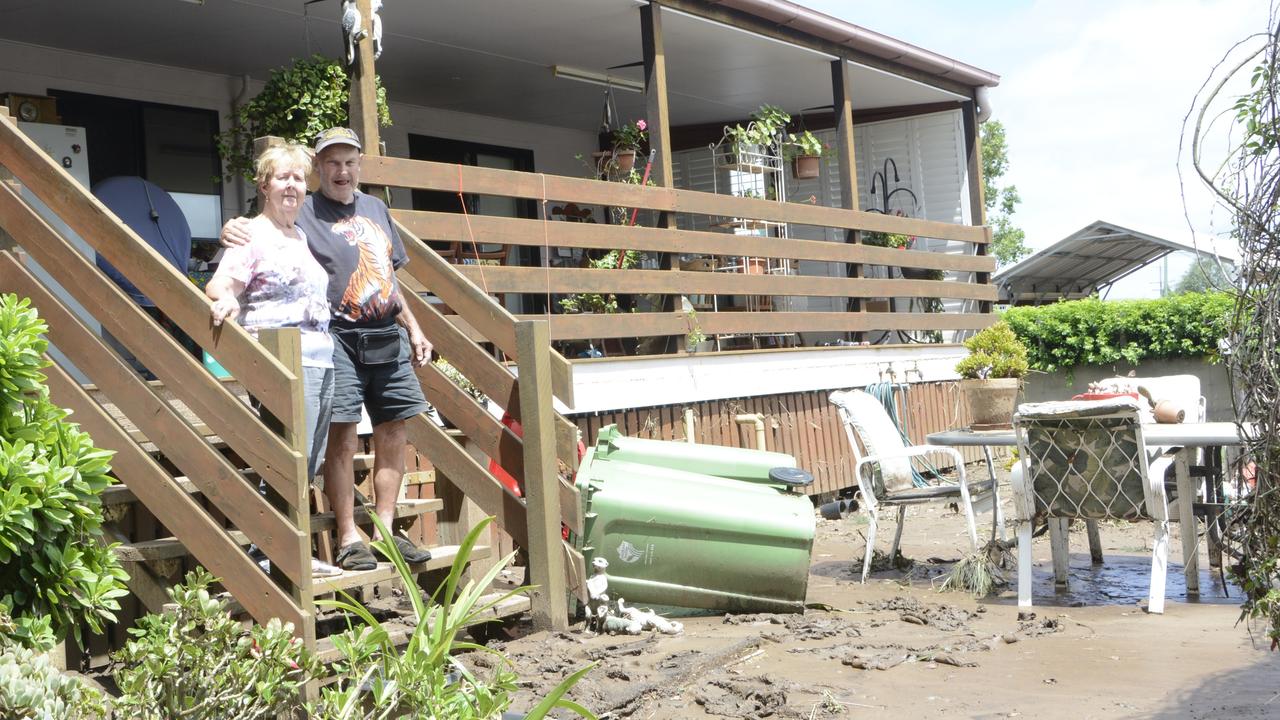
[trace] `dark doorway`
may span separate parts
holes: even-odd
[[[462,141],[425,135],[409,134],[409,154],[412,159],[526,172],[534,171],[534,153],[530,150]],[[468,214],[531,219],[538,217],[535,200],[462,193]],[[412,202],[414,210],[460,213],[463,209],[457,192],[412,190]],[[514,247],[503,259],[505,264],[539,267],[542,263],[540,247]],[[525,295],[523,299],[523,307],[516,308],[519,312],[536,313],[544,312],[545,297]],[[468,238],[459,238],[463,245],[463,253],[471,252],[490,257],[504,248],[499,245],[482,245],[471,249]],[[448,251],[447,244],[431,243],[439,251]]]

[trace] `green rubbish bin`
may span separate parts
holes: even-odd
[[[584,502],[585,526],[579,541],[588,565],[598,556],[608,560],[609,595],[636,605],[656,605],[735,612],[802,612],[815,528],[814,509],[808,498],[780,483],[736,480],[693,471],[692,456],[679,460],[689,470],[666,467],[684,449],[660,447],[685,444],[622,438],[612,426],[602,429],[596,446],[589,449],[581,462],[576,481]],[[773,453],[743,451],[763,456],[756,459],[760,465],[782,460],[782,467],[795,467],[794,457]],[[724,447],[689,445],[692,451],[705,450],[711,464],[718,462]],[[746,458],[735,460],[741,467],[751,464]]]
[[[596,444],[597,454],[612,460],[627,461],[731,479],[770,483],[769,474],[772,469],[780,467],[796,468],[797,463],[793,456],[781,453],[710,445],[641,439],[622,435],[615,425],[608,425],[599,431]]]

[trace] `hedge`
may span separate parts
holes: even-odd
[[[1050,372],[1079,365],[1106,365],[1122,361],[1136,365],[1140,360],[1180,357],[1217,357],[1220,339],[1227,336],[1235,300],[1225,292],[1188,293],[1152,300],[1103,301],[1095,297],[1077,301],[1066,301],[1040,307],[1015,307],[1001,315],[1028,348],[1028,358],[1033,369]]]

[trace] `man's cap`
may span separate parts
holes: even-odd
[[[334,127],[325,130],[318,134],[316,138],[314,150],[317,153],[330,146],[338,144],[343,144],[352,146],[359,150],[361,146],[358,136],[355,131],[349,128],[341,127]]]

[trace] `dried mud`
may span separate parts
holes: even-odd
[[[568,695],[603,718],[656,718],[660,719],[881,717],[1280,718],[1280,659],[1238,624],[1238,590],[1221,586],[1201,550],[1201,597],[1187,597],[1177,542],[1171,551],[1165,615],[1144,613],[1150,567],[1151,525],[1103,524],[1104,566],[1091,566],[1082,533],[1074,533],[1069,590],[1054,589],[1047,537],[1035,541],[1034,608],[1019,610],[1013,590],[979,601],[963,594],[935,592],[930,581],[948,567],[938,556],[957,559],[967,548],[963,518],[943,509],[912,508],[908,513],[902,554],[919,560],[903,569],[878,569],[865,586],[858,582],[865,524],[856,516],[833,522],[819,519],[809,589],[811,609],[802,614],[711,615],[683,618],[683,635],[593,636],[574,629],[566,633],[528,633],[513,641],[490,644],[508,657],[523,683],[515,709],[527,708],[570,673],[591,662],[597,664]],[[463,659],[481,670],[495,661],[474,652]]]

